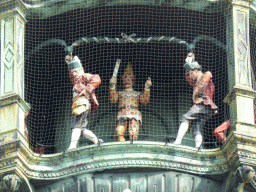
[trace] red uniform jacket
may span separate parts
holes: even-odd
[[[99,105],[94,91],[101,83],[101,79],[99,75],[93,75],[89,73],[85,73],[81,76],[78,78],[74,77],[74,76],[69,69],[69,76],[71,81],[73,85],[73,92],[77,92],[79,95],[82,91],[86,90],[90,93],[91,109],[91,114],[95,111]],[[78,97],[74,98],[73,97],[73,102],[78,98]]]
[[[214,103],[212,99],[215,91],[215,87],[212,81],[212,73],[209,71],[208,71],[204,73],[196,80],[198,81],[191,79],[188,72],[185,73],[185,78],[188,82],[194,89],[193,94],[193,100],[195,104],[203,103],[205,105],[210,105],[214,112],[214,114],[217,114],[218,112],[218,108]]]

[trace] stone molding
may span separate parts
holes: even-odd
[[[249,8],[251,3],[254,1],[252,0],[232,0],[232,4],[234,5],[241,6],[247,8]]]
[[[11,142],[0,143],[0,149],[8,151],[7,155],[1,157],[0,168],[0,176],[12,171],[22,173],[23,177],[32,180],[50,181],[69,178],[75,176],[107,170],[137,168],[135,169],[146,168],[149,170],[166,170],[182,172],[184,173],[210,177],[210,176],[223,175],[229,172],[240,164],[255,166],[256,158],[255,148],[248,147],[247,142],[253,142],[250,146],[255,147],[252,138],[245,138],[244,136],[233,134],[222,148],[210,149],[203,149],[199,151],[194,148],[185,146],[179,146],[171,144],[165,146],[165,143],[157,142],[135,141],[131,145],[130,141],[124,142],[105,143],[100,146],[94,145],[86,146],[61,153],[49,155],[41,155],[34,153],[25,145],[20,133],[17,133],[17,139]]]
[[[7,0],[0,2],[0,19],[4,17],[16,15],[17,14],[19,15],[24,19],[22,20],[26,21],[25,17],[28,12],[28,8],[25,5],[21,0],[10,0],[6,1]]]
[[[228,142],[224,145],[222,150],[226,155],[227,160],[230,161],[230,164],[236,164],[236,162],[239,158],[240,163],[247,159],[250,159],[251,163],[252,163],[256,162],[256,148],[255,144],[256,142],[256,138],[252,137],[249,137],[252,135],[247,134],[243,134],[236,132],[231,133],[233,134],[229,134]]]
[[[223,101],[226,103],[228,103],[230,105],[233,100],[234,100],[235,96],[241,96],[253,99],[256,97],[256,91],[255,91],[252,89],[248,89],[248,87],[238,86],[234,86],[230,92],[228,94]]]
[[[8,105],[14,104],[16,104],[14,103],[19,104],[19,105],[24,112],[28,111],[30,108],[30,107],[19,94],[11,93],[13,94],[9,94],[1,97],[0,95],[0,108]]]
[[[145,142],[135,142],[131,145],[130,142],[118,143],[107,143],[100,146],[93,145],[79,148],[62,153],[50,155],[41,155],[33,153],[33,152],[20,142],[16,141],[17,147],[17,155],[13,155],[14,158],[3,159],[2,163],[0,163],[0,173],[4,172],[5,168],[11,166],[16,163],[16,167],[29,179],[41,179],[45,180],[60,179],[72,176],[77,175],[110,169],[131,168],[152,168],[172,170],[201,175],[214,175],[223,174],[229,171],[236,162],[231,160],[237,157],[233,153],[231,158],[226,158],[226,154],[218,148],[219,149],[197,151],[196,149],[190,147],[180,146],[178,147],[174,145],[167,146],[163,143]]]

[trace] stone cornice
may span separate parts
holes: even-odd
[[[8,105],[16,103],[19,104],[19,105],[23,111],[28,111],[30,108],[30,106],[22,99],[20,95],[13,93],[15,94],[10,94],[0,97],[0,108]]]
[[[252,90],[254,89],[249,89],[248,87],[238,86],[234,86],[232,89],[225,98],[224,101],[225,102],[229,104],[232,102],[236,95],[245,97],[254,99],[256,96],[256,91]]]
[[[28,9],[21,0],[2,0],[0,3],[0,18],[5,17],[16,14],[18,14],[26,21],[25,17],[28,11]]]
[[[240,6],[247,8],[249,8],[251,3],[254,1],[252,0],[233,0],[231,1],[233,5],[237,5]]]
[[[236,165],[237,164],[244,164],[256,167],[256,148],[255,144],[256,142],[256,138],[251,136],[250,134],[242,133],[234,131],[231,133],[229,133],[228,141],[223,147],[223,152],[228,156],[226,156],[228,161],[230,161],[230,164]]]

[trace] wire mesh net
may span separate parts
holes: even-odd
[[[256,73],[256,66],[255,62],[256,64],[255,50],[254,52],[255,48],[255,40],[256,30],[255,25],[253,20],[250,20],[250,28],[249,32],[250,36],[250,53],[251,59],[250,57],[251,61],[252,81],[252,87],[255,92],[256,90],[256,79],[255,81]],[[256,99],[254,99],[254,123],[256,123]]]
[[[121,91],[125,89],[121,78],[128,63],[131,63],[135,77],[134,90],[143,94],[146,80],[150,77],[153,83],[150,89],[150,102],[146,105],[139,104],[138,109],[142,115],[142,122],[139,128],[138,141],[172,142],[175,140],[180,123],[180,119],[193,105],[192,95],[193,89],[184,78],[185,71],[183,66],[188,52],[192,48],[198,62],[203,67],[203,72],[210,71],[213,76],[212,80],[215,86],[214,102],[219,108],[218,114],[211,117],[202,129],[204,148],[215,148],[221,145],[213,135],[213,130],[229,117],[228,106],[223,101],[228,92],[227,57],[225,49],[226,39],[226,23],[224,15],[221,10],[208,13],[189,10],[176,7],[140,5],[127,5],[123,6],[114,6],[96,7],[88,9],[78,9],[44,19],[30,17],[26,25],[25,97],[27,102],[31,104],[31,109],[29,115],[26,119],[28,130],[30,146],[36,151],[43,149],[45,153],[53,153],[66,150],[70,143],[71,137],[73,86],[69,78],[68,66],[64,60],[68,50],[73,43],[72,54],[78,56],[86,73],[97,74],[101,77],[101,84],[95,91],[99,104],[98,110],[88,117],[87,129],[91,130],[97,137],[102,139],[106,142],[117,142],[118,138],[115,133],[117,124],[117,115],[120,110],[119,103],[111,103],[109,92],[110,82],[117,59],[121,59],[117,77],[116,91]],[[194,139],[191,133],[186,133],[182,144],[194,146]],[[85,146],[93,144],[90,140],[81,137],[77,146]],[[125,139],[129,141],[129,126],[125,132]]]

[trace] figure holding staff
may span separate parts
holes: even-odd
[[[67,55],[65,59],[69,69],[69,76],[71,81],[73,85],[73,99],[72,110],[73,118],[71,128],[72,129],[71,142],[68,150],[76,148],[79,139],[82,134],[86,138],[93,142],[95,144],[99,144],[103,142],[103,139],[98,139],[96,135],[90,130],[86,128],[88,123],[87,116],[91,114],[96,110],[99,105],[95,94],[95,90],[101,83],[101,79],[99,75],[94,75],[89,73],[85,73],[80,60],[77,56],[73,57],[72,55]]]
[[[144,104],[149,103],[150,97],[150,89],[149,89],[152,84],[151,80],[149,77],[145,84],[144,93],[138,92],[133,90],[135,76],[134,76],[131,63],[128,63],[127,68],[126,66],[125,72],[122,78],[125,89],[122,91],[117,92],[116,89],[117,77],[116,79],[118,68],[121,60],[117,60],[117,63],[112,77],[110,80],[110,99],[112,103],[119,102],[119,111],[117,115],[117,124],[115,132],[116,136],[117,134],[118,141],[125,141],[124,135],[128,127],[129,139],[132,140],[137,140],[140,127],[142,123],[142,115],[138,109],[139,103]]]
[[[181,121],[177,136],[174,144],[179,145],[182,143],[182,140],[185,135],[187,131],[189,131],[191,126],[193,136],[194,136],[195,140],[195,148],[200,149],[202,145],[203,138],[202,134],[202,130],[207,120],[213,115],[218,114],[218,107],[214,104],[213,99],[214,94],[215,90],[215,87],[212,80],[212,72],[208,71],[204,73],[202,71],[202,67],[195,60],[195,56],[191,51],[185,60],[186,62],[184,66],[185,70],[185,78],[188,82],[193,88],[193,99],[194,105],[190,108],[188,112],[183,115],[180,121]]]

